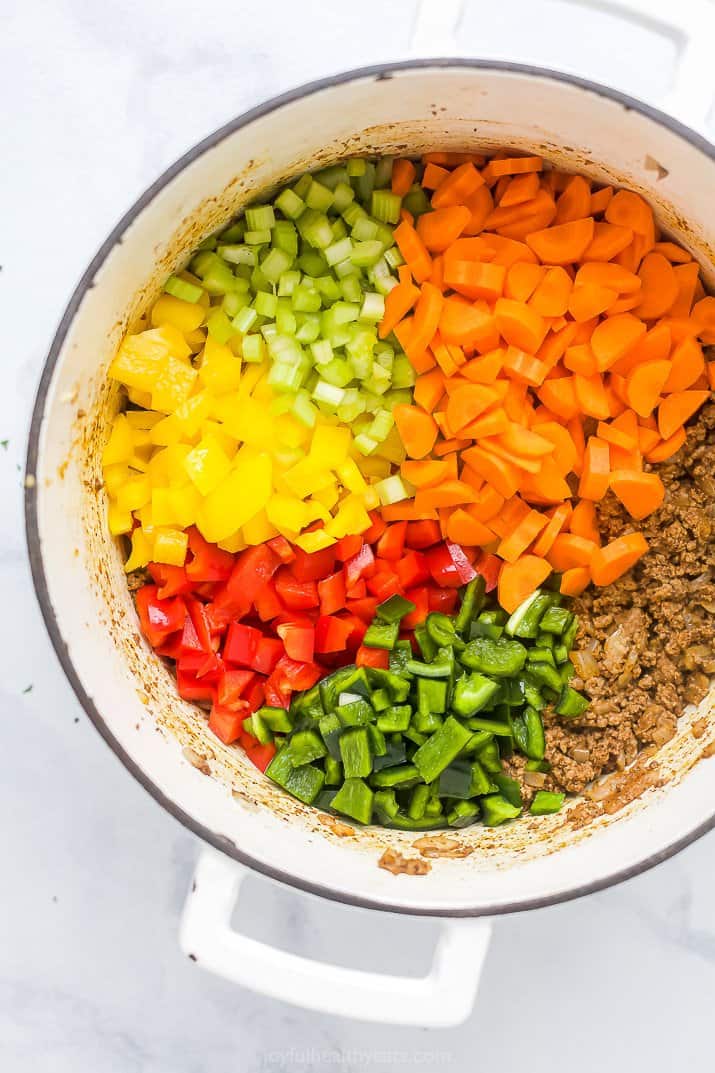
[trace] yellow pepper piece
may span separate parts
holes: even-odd
[[[370,485],[363,495],[364,505],[367,511],[377,509],[380,505],[380,499],[376,488],[374,485]]]
[[[153,539],[153,557],[154,561],[171,565],[182,566],[185,560],[188,546],[188,534],[177,529],[169,528],[157,528]]]
[[[162,294],[151,309],[151,323],[156,327],[169,324],[183,333],[193,332],[202,324],[205,314],[205,308],[198,303],[187,302],[167,294]]]
[[[103,472],[104,486],[109,497],[115,499],[120,489],[131,476],[131,472],[126,464],[114,464],[103,467]]]
[[[129,401],[147,411],[151,411],[151,392],[127,386],[127,394]]]
[[[151,541],[145,532],[141,527],[137,527],[131,535],[131,553],[124,566],[125,572],[128,573],[146,566],[152,559],[153,550]]]
[[[189,478],[183,463],[192,449],[188,444],[180,443],[168,446],[166,449],[166,464],[169,484],[175,487],[180,487],[190,482]]]
[[[374,455],[369,457],[361,457],[359,465],[360,470],[363,476],[375,478],[379,480],[388,477],[391,471],[391,464],[385,459]]]
[[[267,373],[267,366],[264,362],[255,364],[248,363],[243,367],[241,382],[239,388],[239,394],[243,397],[250,395],[258,382]]]
[[[150,479],[145,475],[136,475],[128,479],[119,489],[116,496],[116,504],[119,510],[129,512],[139,509],[151,500],[152,492]]]
[[[198,373],[199,378],[207,390],[215,395],[219,395],[238,390],[242,373],[242,364],[241,359],[235,356],[228,347],[217,342],[212,336],[208,334],[203,352]]]
[[[375,453],[385,459],[396,465],[400,465],[406,459],[406,453],[398,432],[397,427],[393,426],[384,441],[380,444]]]
[[[172,494],[172,490],[165,487],[158,487],[153,489],[151,497],[151,511],[152,519],[155,525],[167,527],[182,527],[171,498]]]
[[[217,546],[223,550],[227,551],[234,554],[245,549],[247,545],[243,539],[241,531],[240,531],[224,540],[219,541]]]
[[[283,482],[294,495],[301,498],[327,487],[334,483],[334,477],[327,467],[321,467],[316,459],[309,456],[304,458],[283,474]]]
[[[217,405],[216,410],[228,433],[236,439],[251,445],[271,450],[275,445],[274,421],[268,412],[267,407],[251,397],[244,397],[239,394],[224,397]]]
[[[319,425],[314,429],[310,450],[310,456],[325,466],[334,469],[347,459],[352,441],[352,436],[349,428],[345,427],[324,425]]]
[[[133,525],[133,519],[130,512],[120,510],[115,503],[110,502],[108,509],[108,522],[110,533],[115,536],[131,532]]]
[[[333,482],[328,486],[313,493],[313,499],[319,502],[329,511],[337,504],[340,497],[340,492],[337,484]]]
[[[178,406],[188,398],[191,393],[197,378],[197,372],[189,365],[174,357],[170,356],[165,360],[161,371],[154,384],[152,391],[152,408],[168,414],[174,412]]]
[[[212,398],[208,392],[202,391],[186,400],[178,406],[174,414],[164,419],[168,421],[174,418],[178,424],[182,436],[186,438],[192,438],[200,433],[203,422],[208,419],[211,412],[213,402]]]
[[[336,513],[331,521],[326,524],[326,530],[330,535],[339,538],[351,534],[360,533],[371,526],[371,520],[365,508],[364,501],[360,496],[352,494],[342,501]]]
[[[319,529],[314,531],[303,533],[295,538],[295,543],[304,551],[308,553],[312,553],[323,549],[330,546],[335,543],[335,538],[331,536],[323,529]]]
[[[169,414],[156,424],[150,431],[150,436],[153,443],[158,446],[169,446],[181,442],[184,435],[180,421],[175,414]]]
[[[271,496],[266,507],[266,512],[270,521],[282,532],[299,533],[310,521],[310,511],[306,504],[298,498],[277,493]]]
[[[184,339],[194,354],[198,353],[203,348],[206,338],[206,331],[200,328],[194,331],[184,333]]]
[[[362,493],[367,489],[367,484],[359,469],[357,464],[354,459],[349,458],[336,467],[336,474],[345,488],[354,493]]]
[[[153,540],[153,533],[154,527],[151,503],[148,503],[134,513],[134,516],[148,536]]]
[[[277,440],[283,445],[289,448],[298,448],[307,443],[310,437],[311,430],[289,414],[282,414],[275,419],[275,432]]]
[[[153,488],[169,485],[169,472],[168,463],[169,455],[167,449],[163,448],[156,450],[148,464],[147,471]]]
[[[108,466],[113,464],[129,462],[134,451],[134,441],[131,426],[124,414],[118,414],[113,421],[109,439],[103,450],[102,459],[103,465]]]
[[[230,468],[230,460],[215,437],[209,434],[203,437],[184,459],[184,469],[202,495],[206,496],[216,488],[228,473]]]
[[[244,523],[242,530],[243,539],[247,545],[255,545],[260,544],[276,536],[278,533],[277,529],[272,525],[268,518],[265,510],[261,510],[255,516]]]
[[[191,483],[178,488],[174,487],[170,488],[170,501],[171,507],[177,520],[175,524],[180,528],[184,529],[195,523],[201,501],[201,495]]]
[[[238,441],[226,429],[224,425],[213,420],[206,420],[203,424],[203,434],[207,436],[210,435],[216,439],[229,459],[233,460],[238,448]]]
[[[126,412],[125,416],[128,422],[134,430],[150,431],[158,422],[165,419],[163,414],[146,409],[130,410]]]
[[[200,507],[197,517],[197,525],[204,538],[212,543],[222,541],[233,535],[251,518],[266,506],[272,492],[272,461],[268,453],[248,451],[242,447],[234,461],[232,469],[216,489],[206,497]]]

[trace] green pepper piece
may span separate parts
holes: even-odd
[[[446,711],[447,689],[447,682],[441,679],[418,678],[417,683],[418,711],[423,714],[434,713],[442,714]]]
[[[384,733],[378,728],[376,724],[372,723],[368,725],[367,729],[371,753],[373,757],[382,756],[386,755],[387,751],[387,743]]]
[[[399,806],[393,789],[383,789],[375,792],[373,802],[374,809],[381,823],[386,825],[398,814]]]
[[[409,728],[404,733],[404,737],[419,747],[427,741],[427,735],[416,730],[416,728],[411,724]]]
[[[526,666],[528,672],[530,665],[537,664],[547,664],[555,668],[556,662],[552,648],[540,647],[534,647],[529,650]]]
[[[425,817],[435,818],[442,816],[443,810],[442,803],[438,797],[431,796],[425,808]]]
[[[394,594],[377,606],[376,613],[377,617],[382,621],[386,623],[398,623],[402,618],[416,610],[416,605],[411,601],[398,594]]]
[[[408,660],[412,658],[412,648],[411,643],[407,640],[398,640],[389,654],[389,671],[397,675],[403,674]]]
[[[474,618],[482,609],[485,598],[485,578],[478,573],[467,585],[463,593],[460,609],[455,621],[455,630],[464,636],[469,629]]]
[[[537,771],[547,773],[551,771],[552,764],[545,760],[540,760],[528,759],[525,766],[525,769],[531,771]]]
[[[539,631],[541,619],[545,613],[553,604],[553,596],[537,590],[520,605],[510,617],[505,627],[505,632],[508,636],[532,639],[536,637]]]
[[[463,643],[457,636],[455,630],[455,620],[452,618],[440,612],[430,612],[425,621],[425,625],[429,635],[438,647],[453,646],[456,644],[463,647]]]
[[[414,635],[421,653],[425,660],[431,660],[435,658],[438,647],[429,634],[424,624],[418,624],[414,630]],[[406,664],[406,670],[412,660],[411,657]]]
[[[489,792],[490,780],[478,761],[469,762],[462,760],[456,760],[439,775],[439,792],[441,796],[460,799],[467,799]]]
[[[392,649],[398,639],[399,633],[399,622],[388,623],[373,620],[372,624],[368,628],[362,640],[362,644],[367,647],[385,649]]]
[[[469,826],[476,822],[479,817],[480,811],[479,807],[476,803],[469,801],[458,801],[449,811],[446,818],[449,826],[457,829]]]
[[[386,743],[386,750],[384,754],[375,756],[373,760],[373,771],[376,772],[386,768],[395,767],[406,762],[406,751],[404,743],[401,739],[399,741],[391,740]]]
[[[554,667],[547,664],[539,663],[530,663],[528,667],[528,673],[536,682],[559,694],[562,688],[562,680],[559,671]]]
[[[294,696],[291,706],[291,714],[295,709],[302,714],[306,715],[316,720],[320,718],[325,712],[322,702],[319,684],[310,689]]]
[[[461,661],[467,668],[497,677],[511,677],[519,673],[522,669],[526,660],[527,648],[517,641],[503,639],[493,640],[483,637],[470,641],[460,656]]]
[[[442,715],[432,712],[424,712],[419,710],[414,714],[412,723],[414,730],[423,735],[428,735],[432,733],[442,726],[444,721]]]
[[[472,733],[470,739],[458,755],[463,756],[477,751],[484,745],[493,740],[493,736],[491,733],[481,730]]]
[[[377,788],[409,787],[423,780],[414,764],[402,764],[398,766],[373,772],[370,780],[372,785]]]
[[[340,786],[343,781],[342,765],[339,761],[329,754],[324,758],[325,778],[325,784],[331,786]]]
[[[263,706],[258,709],[254,714],[260,717],[269,730],[275,733],[290,733],[295,723],[295,717],[288,711],[282,708]]]
[[[332,790],[322,789],[313,803],[315,807],[329,812],[332,808],[332,804],[337,792],[336,790]]]
[[[298,767],[324,757],[327,752],[325,745],[318,734],[313,730],[304,730],[294,732],[290,740],[290,757],[294,767]]]
[[[495,640],[499,639],[504,633],[504,618],[498,610],[487,610],[481,612],[476,619],[472,621],[470,628],[470,638],[485,637]]]
[[[402,705],[400,706],[392,706],[379,714],[377,720],[377,727],[385,733],[405,732],[409,726],[412,713],[412,708],[408,705]]]
[[[480,803],[482,815],[482,821],[485,826],[497,826],[506,821],[517,817],[522,809],[512,803],[499,793],[493,793],[481,798]]]
[[[526,744],[523,750],[530,759],[539,760],[543,759],[545,752],[546,745],[543,725],[540,714],[533,708],[527,705],[523,715],[526,731]]]
[[[403,812],[399,812],[389,823],[389,827],[400,830],[415,831],[432,830],[443,826],[444,822],[442,816],[436,817],[425,815],[420,819],[413,819]]]
[[[413,820],[420,820],[424,815],[426,806],[430,798],[430,787],[425,784],[419,784],[414,787],[411,794],[408,809],[408,817]]]
[[[566,664],[569,658],[569,652],[565,645],[561,644],[556,644],[553,649],[554,658],[557,664]]]
[[[252,715],[243,720],[243,729],[248,733],[252,735],[262,744],[266,744],[273,741],[273,734],[257,711],[252,714]]]
[[[483,718],[476,716],[467,720],[467,726],[472,731],[482,730],[494,735],[502,737],[512,737],[512,730],[508,721],[504,722]]]
[[[519,677],[519,687],[523,696],[522,704],[524,702],[539,711],[543,710],[546,706],[547,702],[543,697],[537,684],[527,671]]]
[[[337,704],[339,693],[347,690],[349,686],[359,686],[359,680],[354,676],[357,670],[364,671],[364,668],[356,668],[352,665],[338,670],[320,681],[318,686],[322,707],[326,713],[333,711]],[[367,676],[363,675],[365,687],[364,695],[369,695],[370,690],[367,681]],[[362,692],[361,688],[355,688],[353,692]]]
[[[519,782],[515,779],[503,773],[495,773],[492,779],[504,798],[515,807],[521,809],[523,804],[521,790]]]
[[[322,789],[324,781],[323,771],[306,763],[299,767],[295,767],[291,758],[292,741],[275,755],[266,769],[266,774],[281,787],[306,804],[312,804]]]
[[[411,683],[409,679],[395,674],[390,671],[379,668],[370,668],[371,679],[375,687],[381,687],[386,689],[395,703],[400,704],[406,701],[410,692]]]
[[[361,726],[343,731],[340,737],[340,750],[345,779],[366,777],[372,770],[372,759],[369,740],[368,727]]]
[[[589,700],[570,686],[565,684],[559,698],[555,710],[557,714],[569,718],[577,717],[585,712],[589,705]]]
[[[373,793],[369,786],[360,778],[352,777],[345,780],[332,802],[332,809],[363,824],[367,824],[371,821],[373,798]]]
[[[456,720],[453,716],[449,716],[441,727],[422,745],[418,749],[412,759],[414,764],[424,781],[430,783],[454,760],[471,736],[469,730]]]
[[[554,644],[555,638],[553,634],[539,632],[534,641],[534,646],[541,648],[552,648]]]
[[[452,710],[462,718],[466,718],[487,707],[501,689],[498,683],[478,673],[472,673],[461,677],[456,681],[452,702]]]
[[[374,710],[380,712],[388,709],[391,705],[391,697],[386,689],[381,688],[372,693],[371,698],[371,704]]]
[[[565,799],[565,794],[540,790],[535,794],[530,807],[530,813],[534,815],[542,815],[553,814],[559,812]]]
[[[476,751],[476,757],[487,772],[491,774],[502,771],[502,766],[498,744],[493,737]]]
[[[528,747],[528,733],[525,720],[522,714],[517,715],[511,715],[509,720],[512,732],[513,741],[520,752],[525,753]]]
[[[573,619],[567,627],[561,637],[561,641],[569,651],[573,648],[580,625],[578,617],[573,614]]]
[[[335,709],[335,713],[343,727],[358,726],[363,726],[368,724],[374,720],[374,712],[370,704],[365,700],[356,700],[345,704],[338,705]]]
[[[420,677],[437,678],[447,678],[452,674],[454,667],[454,658],[452,650],[447,647],[440,647],[437,652],[432,662],[425,663],[415,660],[408,661],[406,670],[411,674]]]
[[[336,760],[340,760],[339,739],[343,727],[336,713],[331,713],[328,715],[324,715],[319,722],[319,730],[330,756]]]
[[[568,659],[566,662],[560,665],[559,670],[562,682],[564,686],[568,684],[570,680],[575,674],[575,668],[571,662]]]
[[[567,608],[559,606],[551,606],[544,615],[540,623],[540,629],[547,633],[558,635],[563,635],[572,622],[573,615]]]

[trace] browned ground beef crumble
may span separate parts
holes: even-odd
[[[604,589],[589,588],[573,605],[582,623],[575,649],[592,655],[594,661],[582,678],[573,680],[593,701],[582,717],[570,721],[545,712],[547,754],[553,769],[543,782],[546,788],[578,793],[601,774],[626,768],[643,749],[635,776],[649,769],[645,762],[651,752],[674,736],[678,718],[686,704],[699,702],[705,695],[715,667],[715,643],[712,618],[715,608],[715,404],[708,404],[690,429],[686,445],[670,460],[657,468],[667,490],[664,504],[640,525],[651,549],[628,575]],[[599,520],[604,542],[636,527],[611,493],[600,505]],[[523,778],[525,760],[515,757],[508,763],[513,773]],[[635,795],[636,780],[631,779],[628,800]],[[534,789],[528,785],[523,788],[528,801]]]

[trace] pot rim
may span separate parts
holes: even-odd
[[[61,318],[50,347],[36,393],[29,432],[25,474],[36,474],[40,436],[49,386],[71,324],[98,271],[128,228],[160,191],[193,162],[235,132],[290,103],[328,88],[368,78],[389,79],[397,72],[412,70],[462,68],[523,74],[587,90],[641,114],[673,132],[715,161],[715,144],[677,120],[646,103],[603,84],[549,68],[499,60],[442,57],[380,63],[344,71],[302,85],[271,98],[241,114],[205,137],[170,165],[135,201],[103,242],[77,284]],[[113,736],[91,697],[86,693],[61,632],[49,592],[39,533],[37,504],[38,485],[26,486],[24,498],[25,532],[34,588],[49,637],[63,670],[79,702],[96,729],[127,770],[163,808],[193,834],[242,865],[303,892],[348,905],[414,916],[466,918],[495,916],[558,904],[602,890],[638,875],[668,859],[715,827],[715,812],[686,835],[631,866],[616,871],[600,879],[549,895],[482,908],[447,908],[440,910],[385,903],[379,899],[346,895],[322,883],[305,881],[250,856],[228,839],[206,827],[165,795]]]

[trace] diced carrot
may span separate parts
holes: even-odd
[[[447,535],[450,540],[461,545],[482,547],[492,543],[495,539],[495,535],[486,525],[474,518],[465,509],[459,508],[451,513],[447,522]]]
[[[597,428],[597,436],[609,443],[626,450],[632,450],[638,447],[638,437],[632,435],[613,424],[610,424],[604,421],[599,421]]]
[[[548,327],[541,316],[524,303],[505,298],[501,298],[496,301],[494,312],[497,328],[506,342],[530,354],[535,354],[544,339]]]
[[[409,266],[416,281],[420,284],[429,278],[431,271],[431,258],[426,247],[415,228],[408,221],[404,220],[395,228],[393,236],[400,252]]]
[[[524,517],[501,541],[497,548],[496,554],[509,563],[514,563],[526,551],[548,522],[548,517],[531,508]]]
[[[647,461],[654,464],[665,461],[673,456],[683,445],[686,441],[686,433],[685,428],[681,426],[666,440],[661,440],[648,451],[644,451]]]
[[[532,549],[534,554],[541,557],[545,557],[551,548],[555,539],[567,524],[572,511],[571,502],[566,502],[554,507],[545,527],[536,541]]]
[[[688,337],[677,344],[672,353],[670,373],[663,388],[664,392],[684,391],[693,386],[705,370],[705,363],[701,346],[694,338]]]
[[[655,473],[627,470],[616,470],[611,473],[610,484],[611,489],[632,517],[638,520],[645,518],[660,506],[664,498],[665,490],[660,477]]]
[[[453,438],[436,444],[433,450],[434,455],[441,457],[456,451],[460,451],[470,446],[470,441],[462,439]]]
[[[474,384],[468,384],[459,388],[450,395],[447,410],[448,421],[455,434],[459,433],[462,429],[491,406],[498,402],[498,396],[492,389],[484,385]]]
[[[672,264],[680,264],[692,261],[692,255],[686,250],[669,241],[661,241],[654,244],[653,251],[661,254],[667,258]]]
[[[433,509],[428,510],[426,509],[419,510],[415,505],[415,500],[404,500],[393,504],[389,504],[382,507],[380,512],[384,521],[388,523],[403,521],[438,521],[438,516],[437,511]]]
[[[563,595],[570,597],[575,597],[584,592],[591,580],[590,571],[588,567],[575,567],[565,571],[562,575],[559,590]]]
[[[411,365],[418,374],[422,374],[434,368],[435,362],[429,350],[417,353],[413,348],[410,354],[411,343],[413,332],[413,318],[408,316],[398,323],[393,330],[396,337],[409,359]]]
[[[537,395],[541,402],[551,410],[556,415],[567,421],[576,416],[579,411],[579,407],[575,392],[574,377],[568,376],[557,379],[547,379],[537,391]]]
[[[559,471],[564,477],[569,473],[576,470],[579,459],[579,454],[569,429],[554,421],[547,421],[536,426],[541,437],[550,441],[553,446],[553,452],[551,456]]]
[[[537,256],[525,243],[490,232],[483,232],[481,236],[494,251],[493,263],[503,264],[508,268],[516,262],[528,262],[537,263]]]
[[[666,382],[670,373],[671,366],[669,361],[656,361],[644,363],[635,367],[628,375],[626,383],[626,395],[629,406],[641,417],[646,417],[650,415],[657,405]],[[683,421],[677,421],[675,427]]]
[[[424,458],[433,449],[438,431],[434,418],[419,407],[403,404],[399,404],[393,408],[393,414],[398,431],[408,456],[414,459]]]
[[[637,561],[648,551],[648,544],[641,532],[635,532],[626,534],[615,539],[595,552],[590,565],[592,581],[598,586],[604,586],[610,584],[634,566]]]
[[[543,166],[543,161],[541,157],[535,156],[523,156],[517,157],[493,158],[487,166],[493,178],[496,179],[505,175],[519,175],[530,172],[538,172],[542,170]]]
[[[417,302],[420,296],[420,290],[410,282],[397,284],[385,297],[385,312],[379,326],[378,333],[380,339],[384,339],[392,332],[394,328],[410,311]]]
[[[506,501],[498,516],[490,520],[489,526],[499,536],[503,538],[515,528],[526,516],[531,508],[517,494]]]
[[[710,396],[710,391],[687,390],[675,392],[667,396],[659,405],[657,418],[658,424],[658,430],[663,440],[667,440],[683,425],[691,418]]]
[[[443,460],[412,460],[408,459],[401,464],[401,475],[418,488],[433,486],[446,479],[449,471],[449,464]]]
[[[480,441],[482,447],[486,449],[494,455],[527,474],[536,474],[540,471],[543,459],[530,458],[520,455],[515,454],[503,446],[499,437],[490,437]]]
[[[432,162],[428,162],[425,167],[422,178],[421,184],[425,189],[436,190],[448,177],[450,173],[448,169]]]
[[[536,354],[539,359],[545,363],[549,371],[556,366],[559,360],[573,342],[578,329],[576,323],[568,322],[559,330],[555,330],[553,325]]]
[[[417,222],[417,234],[428,251],[432,253],[438,253],[442,252],[461,235],[471,219],[471,213],[465,206],[457,205],[421,214]]]
[[[547,557],[550,564],[555,571],[560,572],[579,566],[589,566],[595,552],[598,548],[598,543],[574,533],[559,533],[554,541]]]
[[[534,474],[525,473],[521,482],[521,493],[528,502],[551,504],[559,504],[571,495],[571,489],[560,472],[555,462],[547,457],[542,460],[538,473]]]
[[[594,226],[594,235],[590,244],[584,252],[582,260],[586,262],[609,262],[630,246],[633,240],[634,233],[632,229],[605,222],[596,222]]]
[[[535,356],[522,350],[515,346],[510,345],[507,350],[503,362],[503,366],[506,372],[521,381],[533,387],[538,387],[543,383],[548,372],[547,366]]]
[[[448,297],[443,304],[439,328],[440,335],[446,342],[465,347],[471,347],[483,353],[497,348],[499,344],[499,330],[494,316],[457,297]]]
[[[470,211],[470,219],[464,230],[464,234],[470,236],[477,236],[484,228],[485,222],[494,207],[492,195],[488,186],[482,185],[469,197],[465,201],[465,207]]]
[[[588,377],[598,374],[598,368],[595,356],[589,342],[568,347],[563,359],[563,363],[564,367],[572,372]]]
[[[641,293],[641,301],[635,309],[636,315],[645,320],[655,319],[665,314],[673,304],[678,295],[678,284],[672,265],[662,254],[651,252],[645,256],[638,272],[642,284]]]
[[[520,237],[525,235],[536,229],[539,223],[548,226],[556,215],[556,206],[551,196],[545,190],[539,190],[531,201],[507,207],[500,205],[492,211],[485,221],[485,227],[490,231],[496,231],[503,233],[517,225],[523,225],[519,229]]]
[[[586,321],[608,310],[616,301],[618,297],[617,292],[601,285],[591,283],[587,284],[574,286],[569,297],[568,310],[575,321],[580,322]]]
[[[474,502],[476,497],[474,490],[467,484],[458,480],[444,481],[437,486],[419,489],[415,497],[415,505],[420,509],[425,509],[456,506]]]
[[[677,296],[673,304],[668,310],[668,315],[677,318],[689,318],[699,280],[699,266],[696,262],[692,261],[685,264],[676,264],[673,270],[678,290]]]
[[[440,369],[433,369],[417,378],[414,389],[414,401],[429,413],[433,411],[437,406],[444,393],[445,388],[443,375]]]
[[[500,572],[498,584],[498,597],[500,605],[511,615],[546,579],[551,572],[551,567],[544,558],[528,554],[523,556],[514,563],[506,563]]]
[[[537,286],[529,301],[529,306],[543,317],[559,317],[566,313],[569,307],[569,302],[573,286],[572,280],[563,267],[554,267],[547,270],[546,274]]]
[[[668,358],[671,350],[672,338],[669,326],[661,321],[655,325],[644,335],[619,359],[612,366],[613,371],[625,376],[637,365],[644,362],[664,360]]]
[[[538,285],[546,274],[547,269],[541,265],[530,262],[517,261],[510,266],[507,273],[504,288],[504,296],[522,302],[528,301]]]
[[[480,263],[468,261],[450,261],[445,263],[444,274],[444,284],[468,298],[483,298],[494,301],[502,295],[506,271],[505,266],[486,263]]]
[[[540,458],[553,453],[554,445],[549,439],[512,421],[508,427],[499,437],[501,444],[511,453],[522,458]]]
[[[539,188],[539,177],[537,172],[519,174],[510,180],[503,194],[499,200],[500,206],[506,207],[521,204],[530,200],[535,196]]]
[[[596,500],[602,499],[608,490],[610,473],[610,456],[608,444],[594,436],[590,436],[586,445],[578,493],[581,498]]]
[[[491,452],[485,450],[481,446],[475,445],[462,452],[462,459],[504,497],[509,498],[516,493],[520,483],[520,474],[517,467],[496,456]]]
[[[463,205],[464,201],[484,184],[484,179],[472,162],[466,162],[454,169],[437,187],[432,197],[432,207],[437,210],[444,208]]]
[[[613,187],[606,186],[591,194],[589,210],[588,215],[595,216],[604,212],[614,193]]]
[[[467,508],[468,513],[476,520],[487,523],[502,510],[505,500],[504,496],[488,483],[484,483],[479,491],[478,500]],[[472,468],[466,465],[463,469],[461,478],[464,482],[469,480],[464,471]]]
[[[537,231],[526,236],[526,242],[544,264],[561,265],[572,263],[580,260],[593,239],[594,231],[594,222],[591,216]]]
[[[570,532],[591,542],[596,545],[600,545],[600,535],[598,527],[596,511],[593,501],[586,499],[581,499],[574,507],[569,522]]]
[[[420,295],[415,307],[411,336],[407,350],[408,358],[414,353],[418,354],[423,352],[430,344],[439,324],[443,301],[442,293],[432,283],[425,281],[421,288]]]
[[[415,165],[411,160],[403,158],[399,158],[393,161],[391,179],[391,191],[401,197],[404,197],[409,191],[415,180],[416,172]]]
[[[619,294],[627,294],[641,291],[641,278],[637,274],[629,272],[620,265],[607,262],[587,262],[578,269],[574,280],[577,286],[592,284],[616,291]]]
[[[652,234],[654,226],[652,209],[641,196],[632,191],[620,189],[615,194],[606,208],[605,215],[607,221],[617,225],[630,228],[638,234],[646,236]]]
[[[461,368],[461,374],[472,382],[482,384],[491,384],[497,377],[502,369],[506,351],[500,347],[479,357],[470,360]]]
[[[638,439],[637,450],[642,455],[649,454],[659,443],[663,442],[657,430],[649,427],[639,426],[638,431]],[[615,457],[612,451],[611,458],[612,469],[621,468],[629,468],[614,465]],[[637,469],[642,469],[642,459],[641,465],[633,467]]]
[[[610,415],[610,409],[601,375],[597,373],[590,376],[586,376],[576,373],[573,378],[576,398],[581,413],[596,419],[607,419]]]

